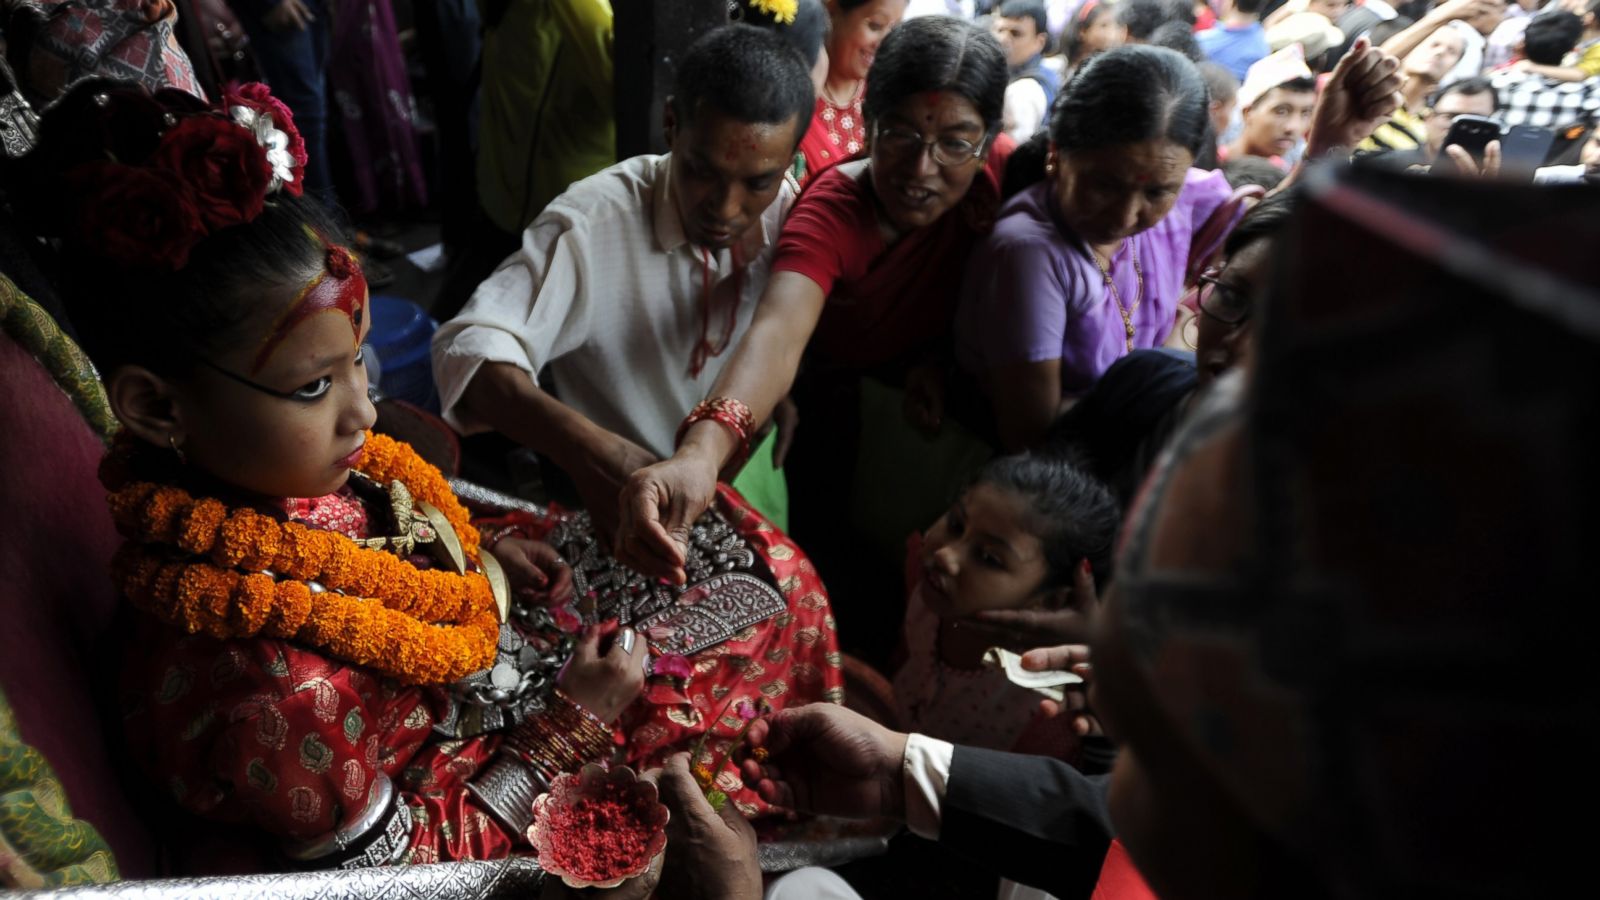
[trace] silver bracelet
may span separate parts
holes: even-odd
[[[549,789],[548,784],[531,766],[511,754],[502,752],[479,776],[467,785],[467,789],[498,822],[517,836],[524,835],[533,820],[532,804],[537,797]]]
[[[314,868],[339,868],[344,869],[392,864],[397,861],[408,847],[412,821],[410,809],[399,797],[389,776],[381,771],[376,773],[369,790],[366,805],[354,819],[322,837],[284,848],[284,852],[291,859]]]

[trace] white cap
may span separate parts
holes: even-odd
[[[1266,31],[1265,36],[1269,46],[1275,52],[1293,43],[1303,46],[1305,58],[1317,58],[1329,49],[1343,45],[1345,34],[1326,17],[1314,12],[1301,12],[1289,16]]]
[[[1313,74],[1305,61],[1304,50],[1300,44],[1292,43],[1251,65],[1238,94],[1239,109],[1248,109],[1264,95],[1274,88],[1297,79],[1313,79]]]

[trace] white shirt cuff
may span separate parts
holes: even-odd
[[[902,764],[903,771],[906,813],[906,824],[914,834],[932,840],[938,840],[941,824],[941,812],[951,766],[954,746],[948,742],[913,733],[908,736]]]

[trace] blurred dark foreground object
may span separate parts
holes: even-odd
[[[1129,517],[1118,604],[1127,639],[1166,719],[1257,829],[1310,869],[1328,896],[1540,896],[1580,881],[1589,858],[1588,800],[1596,796],[1597,715],[1592,697],[1597,481],[1593,436],[1600,433],[1600,189],[1523,187],[1345,168],[1311,172],[1302,209],[1281,245],[1272,295],[1261,305],[1254,359],[1236,406],[1218,396],[1177,439],[1189,461],[1159,471],[1144,488],[1157,512]],[[1180,521],[1206,522],[1185,556],[1170,534]]]

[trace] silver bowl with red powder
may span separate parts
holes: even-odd
[[[527,833],[542,868],[573,888],[610,888],[647,871],[653,859],[665,848],[669,810],[660,802],[656,784],[639,780],[635,772],[624,765],[608,768],[590,763],[577,772],[557,776],[548,792],[539,796],[533,803],[534,821]]]

